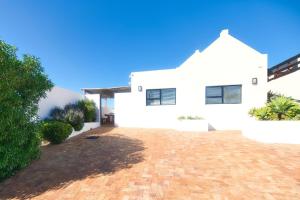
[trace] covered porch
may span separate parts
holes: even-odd
[[[119,86],[121,87],[101,88],[83,88],[82,90],[84,94],[85,98],[92,100],[95,102],[97,109],[97,121],[101,124],[99,125],[110,126],[114,126],[115,122],[114,101],[115,93],[121,93],[130,92],[131,88],[128,86]]]

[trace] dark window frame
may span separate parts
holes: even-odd
[[[176,105],[176,99],[177,97],[176,92],[177,94],[176,88],[161,88],[159,89],[146,89],[146,106],[157,106],[172,105]],[[175,100],[174,104],[162,104],[162,90],[166,90],[168,89],[174,89],[175,91]],[[159,92],[159,96],[161,97],[157,98],[148,98],[148,91],[154,91],[152,90],[158,90]],[[160,103],[156,105],[154,105],[148,104],[148,100],[158,100],[158,98]]]
[[[239,84],[235,85],[224,85],[210,86],[206,86],[205,91],[205,103],[206,105],[223,104],[242,104],[242,84]],[[240,86],[240,96],[239,103],[224,103],[224,89],[225,87],[229,87],[231,86]],[[221,96],[207,96],[207,89],[210,88],[221,88]],[[207,102],[207,98],[221,98],[222,100],[222,102],[220,103],[209,103]]]

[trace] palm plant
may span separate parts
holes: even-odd
[[[296,106],[295,102],[290,98],[282,96],[278,96],[278,97],[272,99],[270,103],[268,103],[268,107],[272,110],[271,111],[277,115],[278,120],[282,120],[285,114],[287,114],[289,110]]]

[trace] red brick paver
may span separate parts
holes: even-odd
[[[230,131],[202,133],[195,133],[179,132],[168,130],[144,129],[99,128],[74,138],[62,144],[43,147],[41,158],[11,178],[0,184],[0,199],[24,199],[29,198],[45,200],[89,199],[107,199],[134,200],[141,199],[145,200],[152,199],[179,199],[183,200],[198,199],[285,199],[289,200],[300,199],[300,145],[283,145],[278,144],[270,145],[259,143],[246,139],[237,132]],[[97,139],[84,139],[89,135],[98,135]]]

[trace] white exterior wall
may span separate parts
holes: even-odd
[[[267,55],[258,52],[229,35],[225,29],[220,35],[220,37],[201,53],[197,51],[185,62],[176,69],[152,71],[140,72],[131,73],[131,93],[119,94],[115,94],[115,111],[116,125],[121,126],[140,127],[163,128],[175,128],[177,121],[177,117],[181,115],[196,115],[205,118],[214,129],[241,129],[241,126],[248,117],[248,111],[253,107],[261,106],[265,103],[267,96]],[[242,104],[233,104],[205,105],[205,86],[233,85],[242,84]],[[161,89],[163,88],[176,88],[176,105],[146,106],[146,89]],[[252,85],[252,78],[258,78],[258,85]],[[138,92],[138,86],[142,86],[143,92]]]
[[[277,93],[294,98],[295,99],[300,100],[300,91],[297,87],[300,83],[300,70],[297,71],[279,78],[268,82],[268,90],[270,90]]]
[[[251,119],[244,126],[242,133],[245,136],[249,138],[260,142],[269,143],[277,143],[296,144],[300,144],[300,121],[259,121]]]
[[[82,99],[83,97],[81,94],[62,88],[56,86],[52,88],[53,89],[49,92],[47,92],[47,97],[40,100],[38,114],[41,119],[47,118],[51,110],[55,107],[59,107],[63,108],[66,104],[73,103],[77,101]]]

